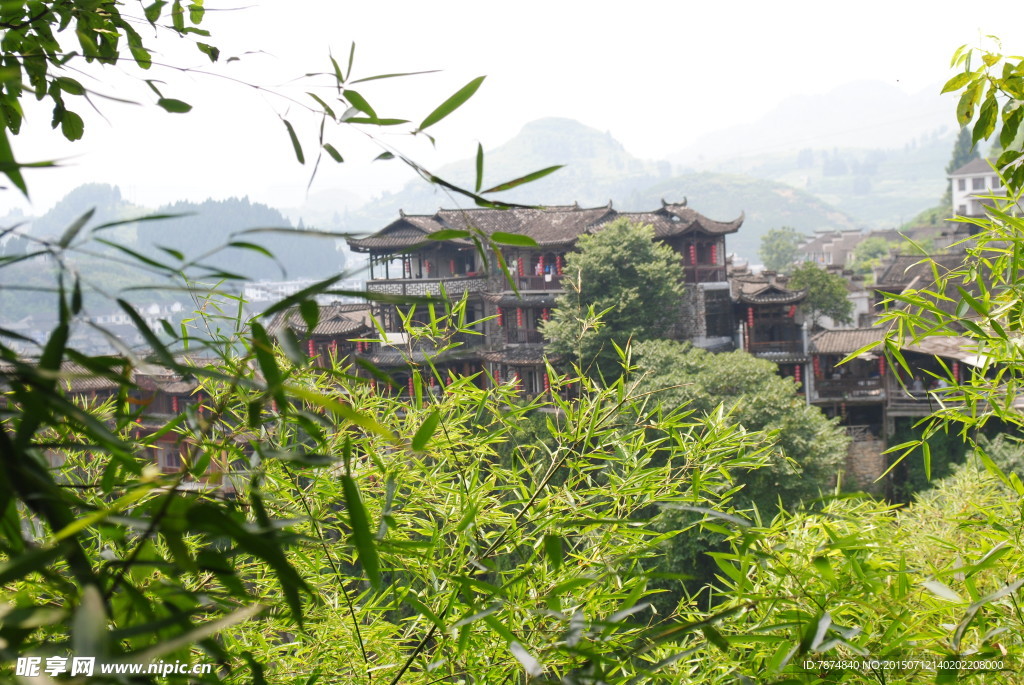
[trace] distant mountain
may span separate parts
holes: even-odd
[[[856,221],[806,192],[779,183],[732,175],[707,173],[673,176],[670,163],[645,161],[632,157],[614,137],[569,119],[542,119],[526,125],[516,137],[485,155],[485,185],[496,184],[554,164],[562,164],[566,167],[540,180],[501,194],[501,199],[528,204],[599,206],[613,200],[614,207],[631,212],[659,207],[661,198],[676,202],[687,196],[691,207],[713,219],[731,220],[745,210],[747,219],[739,235],[729,237],[729,250],[756,261],[761,235],[770,228],[787,225],[808,233],[820,229],[853,229]],[[371,233],[396,219],[400,209],[408,213],[431,213],[440,207],[466,206],[470,200],[449,195],[422,182],[414,182],[395,194],[386,194],[347,216],[346,230]],[[442,178],[468,186],[474,181],[474,160],[468,159],[435,171]]]
[[[538,181],[495,195],[496,199],[525,204],[571,204],[576,201],[583,205],[606,204],[610,198],[617,200],[671,176],[671,165],[666,162],[647,162],[633,157],[611,135],[565,118],[545,118],[526,124],[517,136],[501,146],[485,153],[484,189],[551,165],[564,164],[565,168]],[[450,207],[471,201],[420,181],[413,181],[396,193],[386,193],[349,215],[346,230],[369,232],[390,223],[401,209],[408,213],[431,213],[440,207]],[[465,187],[472,187],[475,179],[475,159],[467,159],[431,171],[442,178]]]
[[[672,155],[670,159],[692,171],[707,171],[742,174],[779,182],[804,190],[856,219],[859,225],[874,228],[892,228],[941,199],[947,183],[944,170],[957,132],[953,129],[955,100],[938,94],[939,85],[911,96],[894,86],[878,82],[860,82],[844,85],[824,94],[799,96],[788,99],[758,121],[704,135],[697,143]]]
[[[879,81],[859,81],[842,85],[822,94],[805,94],[787,98],[773,110],[753,122],[709,133],[693,144],[668,156],[669,161],[700,169],[729,160],[795,151],[806,148],[819,149],[845,148],[900,149],[922,133],[944,129],[953,134],[956,99],[939,94],[940,84],[915,94],[908,94],[896,86]]]
[[[328,277],[343,270],[346,258],[338,239],[296,230],[278,210],[246,199],[208,200],[198,203],[180,202],[155,209],[136,206],[125,201],[117,187],[101,184],[89,184],[75,189],[40,217],[9,217],[24,225],[31,238],[53,238],[62,234],[75,220],[94,209],[93,217],[75,241],[85,240],[93,227],[112,221],[129,221],[122,225],[97,232],[94,236],[168,264],[177,264],[172,252],[179,252],[189,259],[212,253],[203,259],[203,265],[256,280],[273,280]],[[91,286],[138,303],[179,301],[192,306],[188,296],[166,288],[166,279],[135,265],[114,247],[91,241],[86,251],[73,251],[69,259],[85,285],[86,304],[101,312],[114,306],[106,297],[97,297]],[[0,318],[9,322],[51,307],[55,280],[52,262],[35,260],[11,263],[0,269]],[[17,256],[34,247],[30,240],[8,236],[0,242],[0,255]],[[273,260],[252,247],[238,246],[216,250],[232,240],[260,245],[275,255]],[[133,221],[155,214],[177,216],[151,221]],[[152,286],[146,290],[123,290],[140,284]],[[252,228],[269,230],[251,233],[241,233]],[[16,283],[21,289],[2,288]]]

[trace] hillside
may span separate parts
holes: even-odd
[[[856,219],[859,226],[890,229],[934,204],[942,196],[947,182],[944,171],[957,133],[947,124],[953,120],[953,101],[938,94],[939,86],[911,95],[894,86],[879,82],[861,82],[843,85],[823,94],[795,96],[786,100],[775,109],[753,122],[704,135],[696,144],[670,155],[671,160],[692,170],[742,174],[787,184],[806,191]]]

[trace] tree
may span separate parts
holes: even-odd
[[[766,268],[775,271],[784,271],[798,259],[799,253],[799,246],[807,237],[790,227],[784,227],[776,229],[771,229],[762,236],[759,254]]]
[[[872,277],[874,269],[881,265],[884,260],[889,257],[890,253],[897,245],[879,236],[871,236],[858,243],[854,248],[851,267],[856,273],[866,277]]]
[[[831,273],[811,262],[804,262],[794,270],[787,285],[793,289],[807,289],[807,295],[800,306],[813,327],[818,327],[821,317],[829,317],[834,323],[845,324],[852,323],[853,302],[849,299],[846,279],[839,275]]]
[[[945,171],[948,176],[961,167],[971,161],[980,157],[977,147],[972,141],[970,130],[966,127],[962,127],[954,144],[950,160],[946,166]],[[947,182],[942,204],[949,208],[951,201],[951,188]]]
[[[614,347],[667,336],[678,319],[683,278],[680,256],[667,246],[655,241],[653,228],[620,219],[578,240],[577,251],[567,255],[565,269],[567,289],[559,298],[554,314],[542,329],[553,353],[571,356],[587,368],[613,379],[621,372],[620,361]],[[599,315],[600,321],[594,324],[594,315]]]
[[[817,496],[832,487],[843,462],[849,441],[836,419],[827,419],[818,408],[808,405],[792,380],[780,377],[776,365],[741,351],[718,354],[672,341],[659,340],[638,344],[633,350],[640,390],[650,393],[667,408],[685,407],[703,415],[713,415],[721,405],[730,422],[757,433],[774,447],[770,466],[737,477],[746,487],[737,496],[737,507],[755,504],[764,512],[774,511],[781,500],[787,507]]]

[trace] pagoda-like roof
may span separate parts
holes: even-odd
[[[603,207],[582,208],[577,205],[532,208],[447,210],[440,209],[433,215],[402,215],[379,232],[365,238],[348,240],[351,249],[358,252],[391,252],[414,249],[429,244],[431,235],[446,230],[477,230],[488,236],[499,231],[531,237],[542,248],[564,248],[572,246],[581,235],[595,232],[608,223],[619,218],[652,225],[657,238],[665,239],[695,231],[718,235],[736,232],[743,223],[743,215],[730,222],[720,222],[705,217],[682,203],[668,203],[663,200],[661,209],[645,212],[620,212],[613,209],[611,201]],[[446,242],[467,246],[473,245],[469,239],[456,238]]]
[[[336,336],[354,334],[372,328],[369,305],[364,303],[320,305],[317,325],[311,333],[307,333],[307,326],[296,307],[277,313],[267,328],[269,334],[275,335],[287,326],[297,333],[315,336]]]
[[[740,303],[749,304],[796,304],[804,300],[807,293],[807,289],[793,290],[786,287],[788,280],[785,276],[778,276],[771,272],[765,272],[761,274],[738,275],[735,270],[730,276],[729,281],[733,300]]]

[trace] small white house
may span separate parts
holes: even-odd
[[[952,193],[952,210],[955,215],[969,217],[977,217],[984,216],[984,205],[988,197],[1005,195],[1005,190],[1000,181],[999,177],[988,160],[978,158],[971,161],[952,172],[950,178]]]

